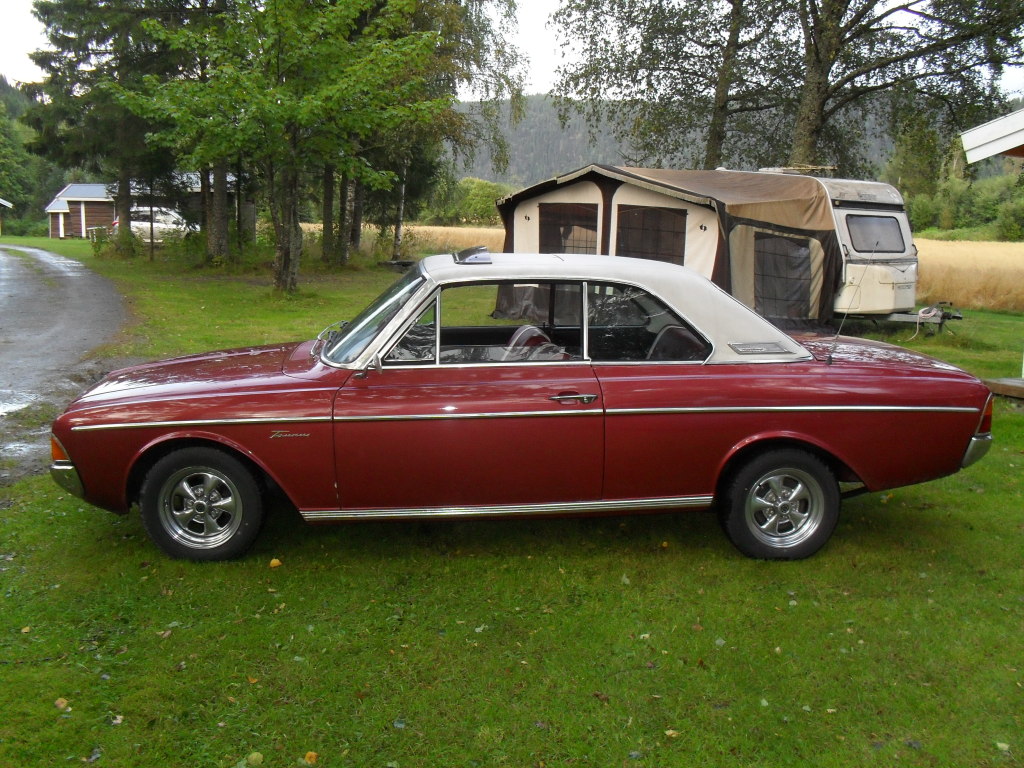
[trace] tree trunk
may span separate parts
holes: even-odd
[[[299,175],[295,169],[287,169],[279,173],[275,179],[272,167],[267,177],[270,181],[271,215],[275,232],[275,242],[274,284],[275,290],[286,293],[294,293],[298,285],[298,271],[302,245],[302,233],[299,221]]]
[[[205,254],[205,263],[208,264],[212,263],[210,244],[211,238],[212,218],[211,187],[208,167],[204,166],[199,171],[200,184],[201,230],[206,241]]]
[[[804,79],[801,85],[789,162],[793,166],[813,166],[819,163],[819,143],[825,124],[825,110],[828,102],[831,73],[843,44],[842,22],[848,3],[844,0],[825,2],[815,6],[817,13],[812,13],[809,3],[801,3],[800,9],[804,40],[803,67]]]
[[[819,142],[825,122],[824,111],[827,99],[827,74],[808,68],[806,79],[801,88],[800,99],[794,126],[794,132],[789,161],[789,165],[797,167],[802,166],[813,166],[819,164]]]
[[[333,264],[336,258],[334,210],[335,169],[333,165],[326,164],[323,171],[322,192],[322,261],[326,264]]]
[[[347,264],[350,258],[351,246],[349,231],[351,216],[352,190],[348,174],[344,173],[340,181],[338,214],[337,249],[337,263],[341,265]]]
[[[118,170],[117,191],[115,197],[115,209],[119,223],[115,251],[120,256],[130,256],[134,254],[131,220],[132,199],[131,194],[131,175],[128,169],[123,167]],[[82,232],[82,237],[88,237],[88,232]]]
[[[730,16],[729,33],[721,66],[717,74],[714,97],[707,134],[703,167],[708,170],[721,166],[728,118],[730,92],[735,82],[735,70],[741,42],[740,36],[744,27],[744,0],[732,0],[730,4]]]
[[[399,194],[396,213],[392,254],[392,261],[398,261],[402,259],[402,246],[406,188],[406,177],[408,164],[407,160],[403,165],[402,171],[400,175]]]
[[[209,228],[207,239],[207,261],[222,262],[228,258],[228,199],[227,162],[222,160],[214,164],[210,214],[208,222]]]
[[[351,215],[349,219],[349,232],[348,236],[352,250],[358,250],[361,245],[362,224],[364,203],[364,190],[363,185],[355,181],[351,181]]]

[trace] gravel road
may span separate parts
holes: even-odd
[[[73,397],[112,366],[92,357],[93,350],[114,338],[126,318],[123,303],[113,284],[86,269],[83,264],[40,249],[0,244],[0,485],[5,485],[29,473],[41,472],[48,467],[48,422]]]

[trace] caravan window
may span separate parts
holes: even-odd
[[[686,224],[686,209],[628,205],[619,205],[617,209],[617,225],[616,254],[620,256],[628,256],[660,260],[678,264],[684,264]]]
[[[598,204],[554,203],[540,203],[539,208],[539,253],[562,253],[597,254]]]
[[[907,250],[897,217],[889,216],[847,214],[846,220],[853,248],[858,252],[863,254],[882,253],[903,253]]]

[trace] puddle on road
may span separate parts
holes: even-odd
[[[6,416],[22,409],[32,404],[40,399],[39,395],[28,393],[17,392],[9,390],[0,390],[0,417]]]

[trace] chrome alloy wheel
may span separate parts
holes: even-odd
[[[183,468],[169,476],[160,489],[158,500],[158,521],[169,537],[193,549],[211,549],[223,545],[235,535],[243,521],[244,510],[239,489],[228,475],[209,467],[193,466]]]
[[[813,536],[820,526],[825,515],[826,501],[822,486],[813,475],[801,469],[792,467],[779,467],[765,473],[751,485],[746,499],[744,515],[749,531],[757,540],[770,547],[785,549],[796,545]]]

